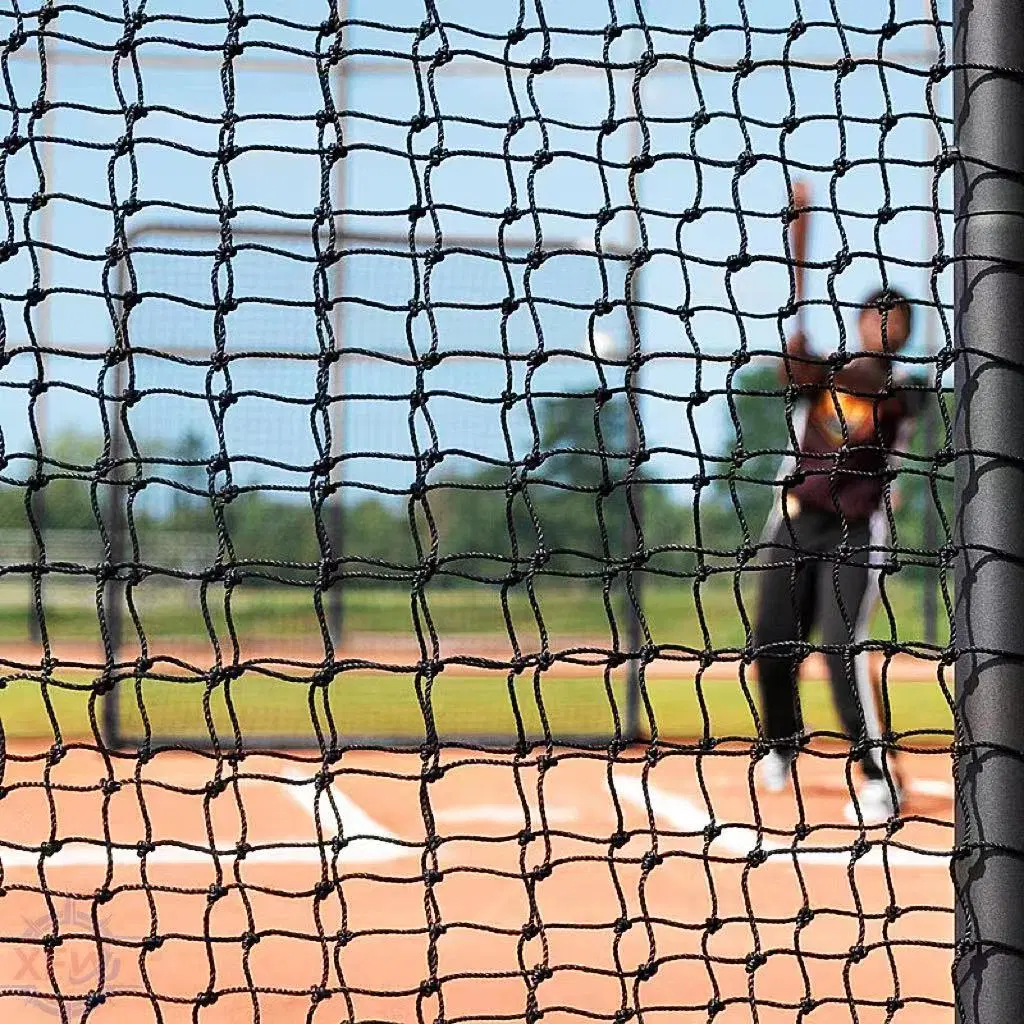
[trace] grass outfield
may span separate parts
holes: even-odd
[[[692,586],[649,585],[643,592],[642,607],[655,641],[696,647],[737,648],[745,643],[747,623],[756,613],[756,579],[745,578],[739,602],[731,578],[723,574],[699,586],[699,603]],[[230,602],[235,631],[244,639],[316,637],[320,635],[310,587],[258,587],[244,584],[235,588]],[[429,588],[425,591],[431,617],[439,634],[506,634],[499,588],[492,585]],[[599,586],[570,586],[541,578],[535,592],[543,624],[549,635],[609,637],[610,627]],[[135,587],[134,600],[147,637],[195,639],[208,636],[197,587],[150,585]],[[350,588],[343,593],[344,624],[347,631],[411,635],[414,628],[410,594],[406,588]],[[47,625],[53,640],[95,640],[99,635],[94,585],[45,584],[44,590]],[[925,632],[922,618],[923,590],[921,582],[895,577],[885,583],[896,629],[880,603],[873,622],[872,636],[885,640],[920,641]],[[26,639],[29,614],[28,589],[22,582],[0,585],[0,641]],[[516,629],[528,638],[538,636],[537,618],[523,586],[509,591],[509,610]],[[211,585],[208,589],[208,606],[216,631],[223,640],[227,635],[222,588]],[[613,614],[620,630],[625,627],[624,600],[620,592],[613,601]],[[948,623],[939,600],[939,640],[946,643]]]
[[[543,736],[539,706],[531,677],[519,677],[511,694],[501,673],[437,677],[431,693],[417,696],[412,676],[355,672],[338,677],[328,690],[331,710],[340,735],[350,737],[402,737],[419,743],[425,736],[421,698],[431,709],[438,734],[452,738],[516,736],[513,698],[529,736]],[[308,686],[249,673],[230,684],[232,701],[245,741],[287,735],[316,742],[310,715]],[[540,693],[553,738],[614,735],[613,717],[601,675],[544,679]],[[143,700],[156,740],[174,735],[206,739],[203,683],[146,679],[142,684]],[[951,729],[950,709],[937,683],[893,681],[889,686],[893,729],[898,732],[920,732],[913,742],[949,742],[940,732]],[[656,679],[647,688],[662,739],[699,738],[706,732],[693,678]],[[0,693],[0,717],[8,739],[50,737],[53,731],[38,680],[13,680]],[[701,688],[709,719],[708,733],[718,738],[754,736],[756,731],[748,699],[737,680],[705,680]],[[88,712],[89,680],[83,674],[61,674],[62,685],[47,686],[47,696],[65,741],[91,735]],[[839,731],[827,685],[818,679],[801,683],[805,719],[812,730]],[[134,693],[127,684],[120,694],[123,731],[129,737],[141,736],[141,721]],[[232,735],[223,686],[211,691],[210,711],[219,735]],[[624,683],[616,680],[612,692],[620,709],[624,702]],[[317,695],[317,719],[326,727],[322,690]]]
[[[729,578],[718,577],[700,586],[700,612],[691,587],[651,586],[643,594],[644,613],[656,643],[735,650],[746,643],[745,617],[755,614],[754,592],[747,580],[738,603]],[[510,695],[503,673],[453,675],[451,669],[436,680],[429,701],[438,733],[448,736],[515,736],[514,700],[529,736],[544,735],[531,676],[520,677]],[[401,736],[419,740],[424,736],[424,715],[411,677],[363,670],[344,673],[329,688],[330,707],[340,733],[350,737]],[[239,586],[231,597],[232,620],[243,647],[255,640],[271,652],[275,641],[319,644],[318,622],[309,588]],[[245,737],[284,735],[312,737],[308,687],[250,673],[230,685]],[[600,673],[590,677],[545,675],[541,695],[553,736],[614,735],[614,721]],[[431,588],[426,595],[435,630],[456,648],[459,636],[493,637],[502,649],[509,646],[497,587]],[[163,653],[174,653],[177,644],[209,643],[197,589],[139,586],[134,598],[147,638]],[[569,638],[588,637],[607,647],[612,635],[598,587],[564,586],[540,580],[536,597],[551,647],[564,646]],[[350,588],[344,595],[345,635],[381,633],[409,638],[414,636],[410,594],[397,588]],[[203,683],[144,681],[142,697],[156,736],[174,734],[205,737]],[[665,738],[700,737],[706,730],[691,675],[651,680],[649,691],[660,735]],[[52,643],[96,641],[99,630],[92,587],[45,585],[48,632]],[[951,714],[937,683],[892,681],[893,728],[899,732],[948,730]],[[52,730],[37,681],[12,679],[0,693],[0,720],[8,737],[51,736]],[[895,578],[886,584],[897,629],[880,605],[873,623],[873,638],[917,642],[923,636],[921,583]],[[719,679],[702,683],[713,736],[751,736],[756,732],[749,703],[737,682]],[[64,738],[88,735],[88,676],[70,672],[60,676],[65,685],[47,688]],[[27,639],[27,588],[9,583],[0,588],[0,642]],[[819,679],[802,684],[807,723],[814,729],[838,730],[827,688]],[[521,644],[537,650],[539,627],[527,596],[520,588],[510,594],[510,610]],[[229,650],[222,591],[209,587],[209,611],[220,641]],[[139,734],[142,724],[132,692],[122,687],[121,710],[126,734]],[[218,731],[230,734],[223,689],[213,691],[211,707]],[[625,631],[622,595],[613,603],[618,630]],[[624,707],[622,678],[614,688],[614,702]],[[323,692],[319,692],[318,717],[324,721]],[[356,639],[346,654],[360,653]]]

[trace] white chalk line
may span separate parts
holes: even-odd
[[[479,822],[516,825],[525,828],[525,815],[522,805],[481,804],[441,809],[434,814],[436,821],[451,824]],[[578,811],[571,808],[545,806],[545,818],[548,824],[561,824],[575,822],[579,817]],[[535,827],[539,827],[542,819],[539,810],[531,805],[529,809],[531,824]]]
[[[367,813],[363,808],[334,785],[332,790],[337,817],[332,809],[329,795],[325,792],[319,795],[319,815],[324,824],[338,821],[340,834],[347,842],[336,858],[341,865],[382,863],[419,854],[418,848],[402,845],[397,836]],[[143,858],[135,847],[117,846],[109,848],[100,840],[94,842],[64,841],[59,850],[42,859],[45,870],[90,867],[123,867],[138,866]],[[329,840],[323,848],[307,837],[249,844],[243,863],[257,867],[268,865],[320,865],[325,858],[330,864],[334,856]],[[235,847],[204,849],[164,842],[155,842],[155,848],[145,853],[146,866],[178,866],[211,865],[215,859],[231,863],[239,857]],[[293,774],[291,784],[284,787],[288,795],[313,821],[317,813],[317,795],[314,779]],[[40,862],[39,850],[22,849],[0,840],[0,863],[5,869],[36,868]],[[270,785],[259,781],[247,781],[242,784],[249,789]]]
[[[332,789],[341,834],[348,841],[337,857],[342,865],[384,863],[418,854],[418,847],[407,846],[335,785]],[[44,870],[104,866],[124,867],[137,866],[143,859],[134,847],[108,847],[102,843],[66,841],[58,851],[43,858]],[[334,856],[328,844],[324,849],[305,838],[251,845],[244,860],[255,867],[270,865],[320,865],[325,855],[329,863]],[[711,822],[706,812],[687,798],[649,784],[651,807],[678,831],[700,833]],[[158,842],[144,857],[149,866],[190,866],[211,864],[214,858],[227,862],[237,859],[236,848],[198,849]],[[525,824],[521,805],[482,804],[437,810],[436,820],[451,824],[487,821],[499,824]],[[949,851],[915,851],[889,845],[887,857],[883,859],[880,843],[874,842],[869,852],[857,860],[857,864],[948,868]],[[795,855],[803,864],[850,865],[850,852],[816,848],[803,842],[794,848],[765,836],[760,847],[774,859],[788,859]],[[758,832],[749,825],[725,824],[712,845],[734,856],[746,857],[755,846]],[[5,869],[37,868],[41,860],[37,850],[18,848],[0,840],[0,863]],[[314,820],[317,797],[314,780],[293,775],[294,783],[285,787],[289,797]],[[616,789],[628,801],[640,809],[647,807],[640,779],[627,777],[616,779]],[[939,780],[914,780],[909,787],[912,792],[935,797],[951,798],[952,784]],[[552,825],[578,821],[579,813],[573,808],[547,807],[547,822]],[[319,795],[321,820],[335,819],[327,793]],[[539,823],[539,814],[531,807],[531,818]],[[250,781],[249,786],[267,784]]]
[[[667,791],[650,783],[646,789],[653,811],[679,832],[700,833],[711,821],[706,812],[687,798]],[[950,851],[909,850],[889,844],[883,857],[882,843],[867,839],[871,849],[855,861],[858,866],[903,866],[941,868],[948,871]],[[851,864],[851,852],[832,849],[817,849],[804,841],[796,845],[779,842],[764,834],[759,847],[769,855],[768,861],[791,862],[795,856],[801,865],[833,865],[847,867]],[[711,851],[719,850],[733,856],[745,858],[757,847],[758,829],[748,825],[722,823],[720,835],[711,844]],[[633,777],[616,778],[615,787],[618,793],[637,808],[646,809],[647,801],[641,780]]]

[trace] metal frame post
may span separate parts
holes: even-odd
[[[936,576],[926,568],[922,575],[922,601],[923,639],[928,644],[938,644],[938,596]],[[922,547],[933,557],[939,546],[939,521],[938,510],[931,494],[926,494],[922,514]],[[921,433],[925,457],[932,458],[939,447],[939,423],[938,410],[933,402],[929,401],[922,412]],[[924,351],[927,356],[934,357],[937,351],[938,313],[936,309],[928,307],[923,310],[925,322]],[[926,215],[926,264],[938,247],[937,210],[930,210]],[[929,164],[933,166],[939,150],[939,136],[933,123],[926,121],[925,153]],[[940,56],[935,41],[926,38],[922,52],[931,52],[929,63],[934,65]],[[925,268],[925,298],[932,294],[933,276],[939,274],[935,268],[929,265]],[[926,209],[932,202],[933,176],[926,173],[924,201]],[[932,20],[931,0],[922,0],[922,18],[927,23]],[[936,401],[942,401],[941,393],[936,390]],[[927,35],[931,26],[926,24],[923,30]]]
[[[344,290],[345,260],[339,257],[333,268],[333,293],[332,322],[335,346],[339,356],[330,366],[330,405],[328,414],[331,428],[331,457],[335,462],[331,477],[337,488],[328,507],[328,532],[334,557],[343,565],[345,524],[343,503],[344,451],[344,422],[345,408],[342,398],[344,391],[344,309],[340,300]],[[344,244],[346,189],[345,160],[338,160],[333,167],[333,215],[336,232],[336,242],[339,252]],[[343,641],[343,590],[340,567],[328,592],[328,626],[333,644],[339,648]],[[348,78],[346,62],[343,58],[335,66],[333,76],[334,102],[342,137],[339,141],[344,143],[345,114],[348,96]],[[338,15],[343,24],[347,16],[347,0],[338,0]]]
[[[1024,27],[1019,0],[954,0],[955,122],[959,155],[955,171],[956,472],[955,535],[956,556],[956,848],[953,864],[957,940],[953,973],[959,1024],[1008,1024],[1019,1021],[1024,1000],[1024,728],[1024,528],[1024,147]]]

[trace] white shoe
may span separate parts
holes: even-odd
[[[756,770],[756,777],[758,785],[768,793],[779,793],[785,790],[791,777],[793,757],[788,754],[772,749],[758,764]]]
[[[844,814],[847,821],[858,825],[862,820],[865,824],[884,823],[898,814],[902,795],[897,787],[894,794],[889,782],[884,779],[869,779],[863,782],[854,799],[845,805]]]

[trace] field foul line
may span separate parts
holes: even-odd
[[[419,851],[398,844],[398,837],[368,814],[364,809],[335,785],[331,787],[334,809],[327,793],[317,794],[314,780],[292,775],[292,779],[303,783],[285,787],[289,797],[307,812],[311,821],[317,820],[318,814],[329,823],[335,816],[335,807],[343,836],[352,837],[337,859],[343,864],[360,863],[381,863],[414,855]]]
[[[381,863],[418,855],[419,849],[401,845],[397,837],[334,785],[332,789],[337,817],[325,792],[319,798],[321,820],[327,825],[340,822],[340,835],[351,838],[336,859],[342,865]],[[92,867],[138,867],[142,859],[134,847],[120,846],[109,848],[98,842],[66,842],[60,850],[43,858],[44,870]],[[251,845],[243,863],[257,867],[268,865],[320,865],[325,858],[331,864],[334,855],[328,844],[323,851],[309,836]],[[200,850],[159,844],[144,856],[147,866],[211,866],[215,859],[230,863],[238,857],[233,847]],[[295,784],[285,787],[290,798],[314,821],[317,813],[317,796],[314,780],[294,775]],[[12,847],[0,841],[0,864],[4,869],[37,868],[40,863],[40,852]],[[246,788],[265,786],[262,782],[247,782]]]
[[[434,816],[437,821],[451,824],[468,823],[483,821],[488,823],[517,825],[521,828],[526,826],[523,805],[481,804],[441,809],[435,812]],[[545,817],[548,824],[559,824],[568,823],[578,820],[579,814],[574,808],[550,807],[545,806]],[[529,809],[531,821],[536,828],[541,820],[539,809],[531,805]]]
[[[679,832],[701,833],[711,820],[705,811],[687,798],[648,784],[647,789],[650,805],[654,812]],[[768,859],[784,863],[797,859],[801,865],[831,865],[846,868],[851,864],[851,852],[816,848],[803,842],[795,848],[764,835],[759,848],[771,855]],[[905,866],[949,869],[949,851],[932,852],[909,850],[889,845],[884,859],[880,843],[873,842],[868,853],[857,859],[856,866]],[[711,853],[720,852],[745,859],[757,846],[758,832],[753,826],[721,823],[721,834],[712,842]],[[628,777],[615,779],[615,790],[638,809],[645,810],[648,804],[641,779]]]

